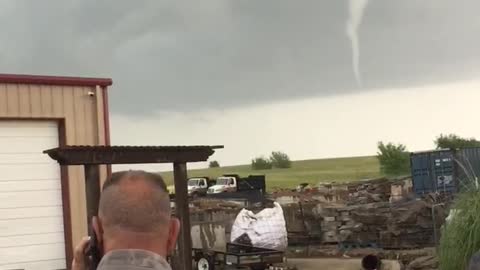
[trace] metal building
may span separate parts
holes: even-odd
[[[0,74],[0,244],[0,269],[66,269],[71,262],[73,246],[87,233],[84,182],[84,173],[81,167],[71,166],[67,169],[62,168],[54,161],[42,153],[43,150],[68,145],[109,145],[108,87],[113,83],[110,79],[40,76]],[[109,168],[103,166],[100,171],[101,178],[105,180]]]

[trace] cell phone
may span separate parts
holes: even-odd
[[[89,243],[85,253],[85,257],[86,265],[88,270],[96,270],[101,259],[101,253],[99,248],[98,243],[97,237],[94,230],[92,228]]]

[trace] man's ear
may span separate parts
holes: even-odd
[[[176,247],[177,240],[180,229],[180,222],[177,218],[173,217],[172,217],[170,221],[169,228],[169,232],[167,244],[167,253],[168,255],[172,254]]]
[[[103,247],[103,229],[100,218],[96,216],[92,217],[92,228],[95,234],[98,244],[99,247]]]

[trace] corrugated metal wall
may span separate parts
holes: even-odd
[[[66,145],[105,145],[104,112],[102,95],[100,87],[81,87],[19,84],[0,84],[0,119],[39,119],[52,118],[65,119]],[[82,166],[70,166],[69,171],[69,186],[72,230],[73,246],[87,233],[84,177]],[[104,166],[101,171],[102,180],[106,178],[106,169]],[[94,92],[95,96],[90,96],[88,92]]]
[[[415,193],[420,195],[432,192],[439,192],[454,193],[463,190],[480,186],[480,147],[467,148],[452,150],[447,150],[413,153],[411,156],[411,165],[413,184]]]
[[[458,167],[457,172],[458,178],[460,182],[461,186],[468,187],[472,185],[480,185],[479,181],[480,173],[480,147],[474,147],[472,148],[466,148],[460,149],[456,151],[456,162]]]
[[[419,195],[427,194],[431,192],[435,192],[452,193],[458,191],[458,184],[455,178],[455,164],[453,151],[447,150],[442,151],[437,151],[414,153],[411,156],[411,167],[414,192]]]

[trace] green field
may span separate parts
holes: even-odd
[[[333,182],[331,181],[342,182],[377,177],[381,176],[379,169],[379,164],[377,158],[372,155],[367,157],[354,157],[297,161],[292,162],[292,167],[288,169],[256,170],[252,170],[250,165],[233,166],[217,168],[190,170],[188,172],[189,177],[200,176],[218,177],[224,174],[238,174],[241,176],[247,176],[251,174],[265,174],[267,182],[267,189],[270,190],[277,188],[294,188],[300,183],[305,183],[316,184],[320,182]],[[165,179],[168,185],[172,183],[172,172],[162,172],[161,174]]]

